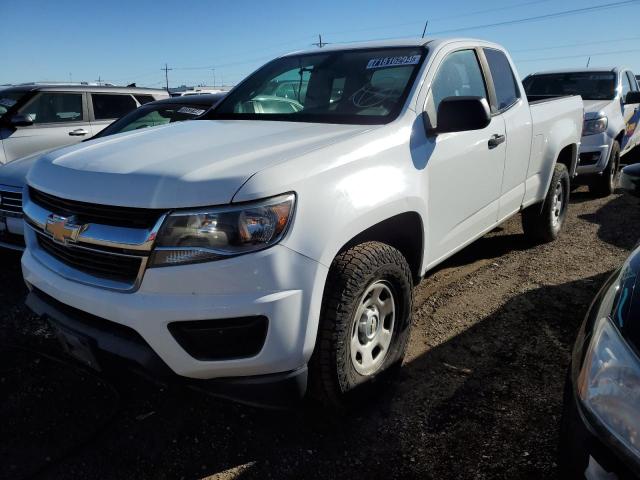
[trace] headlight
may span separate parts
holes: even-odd
[[[278,243],[285,234],[293,213],[295,198],[295,194],[286,194],[257,202],[192,211],[174,212],[167,217],[158,234],[156,241],[156,247],[152,256],[150,266],[164,266],[217,260],[223,258],[261,250]]]
[[[602,133],[606,131],[608,124],[608,118],[605,116],[603,116],[598,118],[589,120],[585,120],[583,126],[583,136],[592,135]]]
[[[601,316],[594,326],[592,337],[577,382],[578,396],[588,411],[595,416],[606,429],[635,455],[640,457],[640,359],[622,336],[616,325],[624,326],[625,314],[636,279],[636,275],[628,263],[622,270],[617,280],[603,298],[603,306],[610,313]]]

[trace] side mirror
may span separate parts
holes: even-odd
[[[12,116],[9,122],[11,126],[16,127],[24,127],[33,125],[33,120],[30,115],[27,115],[17,114],[13,116]]]
[[[481,97],[467,96],[454,96],[447,97],[440,102],[437,114],[437,122],[435,128],[429,129],[426,134],[434,134],[483,129],[488,126],[491,121],[491,114],[487,100]]]
[[[624,100],[624,104],[639,104],[640,102],[640,91],[631,91],[629,92],[628,92]]]
[[[620,186],[625,192],[640,198],[640,164],[632,164],[622,169],[620,176]]]

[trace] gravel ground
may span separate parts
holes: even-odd
[[[557,446],[563,381],[573,337],[596,291],[609,273],[620,265],[640,236],[640,211],[637,200],[617,194],[605,199],[595,199],[582,189],[574,193],[563,236],[553,244],[532,247],[526,243],[517,217],[458,254],[417,286],[413,329],[409,352],[399,382],[349,417],[333,419],[309,408],[286,412],[263,411],[215,399],[189,389],[157,386],[126,374],[116,382],[102,378],[63,359],[47,326],[27,312],[22,303],[25,293],[19,269],[19,255],[0,252],[0,419],[0,478],[94,478],[213,479],[248,478],[501,478],[536,479],[557,477]]]

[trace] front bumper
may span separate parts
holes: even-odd
[[[152,374],[155,379],[164,382],[179,382],[205,391],[214,395],[254,405],[278,408],[289,407],[304,396],[306,390],[307,374],[306,367],[290,372],[269,375],[229,378],[213,380],[194,380],[178,377],[134,330],[87,314],[59,302],[40,291],[34,289],[29,294],[26,302],[30,309],[50,322],[58,332],[64,331],[77,338],[91,338],[91,361],[85,363],[94,368],[98,368],[114,359],[119,362],[125,362],[133,371],[140,370],[144,375]]]
[[[62,277],[33,256],[30,249],[39,247],[28,236],[33,232],[27,231],[28,247],[22,258],[22,266],[25,280],[32,290],[36,289],[64,305],[133,330],[174,374],[193,379],[214,379],[234,377],[249,377],[297,371],[305,367],[314,347],[323,288],[327,273],[326,267],[281,245],[259,252],[216,262],[148,269],[138,290],[132,293],[124,293],[81,284]],[[252,357],[209,361],[196,359],[183,348],[169,330],[168,325],[175,322],[233,318],[265,315],[269,322],[264,344],[259,352]],[[43,258],[41,251],[37,258]]]
[[[583,136],[581,140],[580,153],[577,169],[577,174],[580,175],[601,173],[607,166],[612,140],[605,132],[601,134]]]

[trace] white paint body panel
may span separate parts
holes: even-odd
[[[136,207],[163,208],[192,207],[250,201],[288,192],[296,192],[296,213],[288,233],[278,246],[256,253],[210,263],[147,270],[139,290],[128,295],[70,282],[55,274],[30,254],[35,242],[28,233],[23,265],[26,281],[64,303],[136,329],[176,373],[190,377],[209,378],[279,372],[303,366],[309,359],[314,347],[326,274],[335,256],[346,243],[371,226],[401,213],[416,212],[425,227],[420,275],[488,231],[522,207],[543,200],[558,154],[562,148],[579,144],[582,121],[582,103],[578,96],[529,108],[525,97],[513,112],[495,116],[487,129],[427,137],[421,113],[436,69],[446,52],[459,47],[500,46],[475,40],[430,41],[428,55],[400,115],[389,124],[372,126],[316,124],[260,121],[195,121],[112,137],[57,151],[39,160],[29,172],[28,184],[52,194],[81,201]],[[172,339],[164,326],[171,320],[234,317],[255,313],[266,314],[272,322],[263,352],[253,359],[201,363],[188,356]],[[507,142],[488,151],[487,142],[494,133],[507,134]]]

